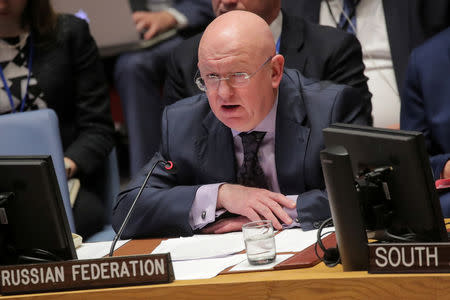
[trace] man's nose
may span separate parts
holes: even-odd
[[[235,5],[241,0],[222,0],[222,3],[225,5]]]
[[[229,80],[220,80],[218,83],[217,92],[218,96],[219,96],[224,99],[225,99],[229,98],[232,94],[232,88],[230,85]]]

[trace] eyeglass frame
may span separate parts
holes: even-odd
[[[243,79],[245,79],[245,82],[241,85],[236,86],[230,83],[231,87],[242,87],[247,86],[250,81],[250,79],[264,67],[267,63],[271,61],[274,56],[270,56],[264,63],[257,68],[257,70],[250,74],[249,74],[245,72],[236,72],[227,74],[226,77],[219,77],[215,79],[217,83],[217,89],[221,81],[226,81],[231,79],[231,77],[237,74],[244,75]],[[206,92],[207,90],[206,81],[200,76],[199,75],[199,71],[198,69],[194,78],[194,80],[197,86],[201,91]]]

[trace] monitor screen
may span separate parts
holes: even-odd
[[[4,265],[9,264],[29,263],[38,262],[77,259],[75,249],[53,165],[50,156],[23,156],[19,157],[5,156],[0,156],[0,263]]]
[[[321,152],[322,165],[340,252],[345,251],[346,246],[356,238],[367,242],[367,237],[362,238],[361,230],[357,228],[362,226],[365,231],[377,232],[376,238],[388,241],[427,242],[438,242],[447,241],[447,234],[431,169],[422,134],[417,132],[384,129],[365,126],[342,124],[334,124],[323,130],[326,149]],[[339,239],[343,240],[347,245],[339,245]],[[351,247],[356,248],[354,243]]]

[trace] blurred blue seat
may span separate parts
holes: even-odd
[[[34,111],[19,113],[0,115],[0,155],[51,155],[60,188],[70,227],[72,232],[76,232],[72,209],[70,205],[70,198],[64,164],[64,154],[61,142],[58,120],[56,113],[50,109],[43,109]],[[100,232],[96,233],[84,242],[106,241],[112,241],[115,234],[111,226],[112,212],[113,204],[120,188],[120,182],[116,151],[114,147],[102,167],[97,170],[95,176],[91,176],[96,179],[95,186],[97,186],[102,199],[105,204],[105,223],[104,227]]]

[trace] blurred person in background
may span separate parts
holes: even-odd
[[[409,55],[413,49],[432,36],[450,25],[450,1],[446,0],[306,0],[282,0],[282,4],[285,9],[294,15],[302,17],[314,23],[335,27],[355,35],[361,43],[364,63],[366,68],[365,75],[369,78],[368,83],[369,89],[372,94],[372,113],[374,120],[374,126],[381,127],[399,128],[400,118],[400,97],[399,92],[404,84]]]
[[[358,89],[362,98],[362,102],[366,104],[365,110],[370,114],[371,108],[371,95],[367,86],[367,78],[364,74],[364,65],[362,61],[361,47],[358,41],[353,35],[331,28],[314,24],[296,16],[291,15],[290,11],[283,8],[280,0],[210,0],[216,17],[231,11],[240,10],[252,12],[258,15],[266,21],[270,28],[276,45],[276,51],[285,57],[285,67],[297,69],[306,77],[332,81],[336,83],[349,85]],[[197,52],[202,33],[185,40],[172,52],[168,61],[166,82],[164,89],[165,104],[170,104],[183,98],[195,95],[201,92],[192,80],[198,71],[197,64]]]
[[[114,130],[110,112],[110,106],[106,83],[96,44],[91,36],[86,22],[71,15],[61,15],[54,12],[49,0],[0,0],[0,74],[2,78],[0,82],[0,114],[17,113],[45,108],[53,109],[58,116],[68,178],[76,177],[80,179],[81,187],[73,208],[76,231],[85,238],[102,229],[104,222],[104,207],[94,185],[93,177],[114,146]]]
[[[121,102],[128,134],[130,175],[134,175],[153,155],[158,149],[160,141],[161,121],[161,115],[163,107],[162,92],[166,71],[166,60],[171,50],[187,37],[201,30],[211,21],[213,16],[210,0],[130,0],[131,7],[134,11],[133,18],[136,24],[136,29],[141,32],[144,39],[151,39],[156,35],[172,29],[179,30],[176,35],[150,48],[139,51],[122,54],[116,62],[114,74],[115,83]]]
[[[444,179],[450,179],[450,27],[414,50],[411,55],[406,75],[405,87],[402,91],[401,122],[401,129],[418,131],[423,133],[435,180]],[[441,189],[440,200],[444,217],[450,217],[450,189]]]

